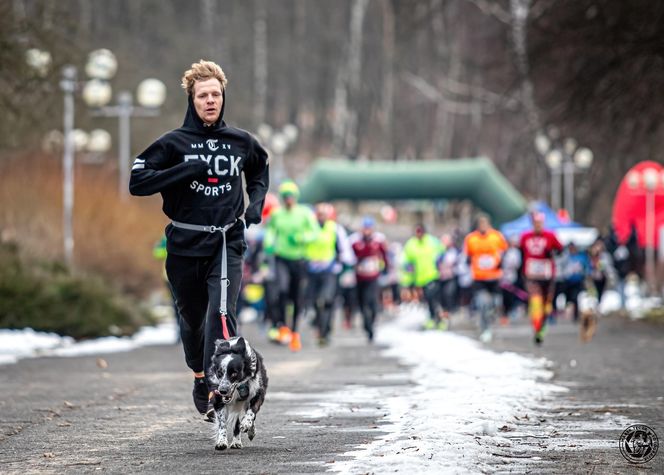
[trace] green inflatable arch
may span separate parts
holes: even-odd
[[[318,161],[301,187],[301,201],[308,203],[339,200],[386,200],[469,199],[478,207],[490,215],[495,226],[519,217],[526,211],[526,200],[496,168],[488,158],[470,159],[396,162],[380,161],[359,162],[327,159]]]

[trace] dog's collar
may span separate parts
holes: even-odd
[[[242,401],[246,400],[249,396],[249,390],[248,381],[241,384],[239,384],[236,388],[238,392],[238,400]]]
[[[248,385],[249,380],[254,376],[250,376],[236,383],[235,384],[232,389],[231,394],[235,392],[240,386],[247,385]],[[247,388],[247,395],[243,397],[241,395],[239,391],[238,392],[238,400],[243,401],[247,399],[249,395],[249,391]],[[223,398],[222,394],[219,392],[218,388],[216,388],[211,391],[215,394],[213,395]]]

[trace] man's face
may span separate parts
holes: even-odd
[[[297,200],[294,194],[287,193],[282,195],[283,203],[284,201],[285,206],[289,208],[295,205],[297,201]]]
[[[215,78],[195,82],[193,89],[193,101],[195,108],[197,114],[205,124],[212,124],[218,121],[223,103],[222,89],[219,80]]]
[[[478,223],[477,228],[480,232],[481,233],[486,233],[490,228],[490,224],[487,218],[483,217],[478,218]]]

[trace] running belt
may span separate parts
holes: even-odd
[[[219,310],[222,327],[222,334],[224,339],[229,340],[230,336],[227,325],[227,288],[230,283],[227,274],[227,257],[226,232],[237,222],[237,218],[230,223],[224,226],[209,226],[184,223],[172,220],[171,222],[174,227],[193,231],[206,232],[213,234],[216,232],[221,232],[223,241],[222,246],[221,267],[220,272],[221,274],[220,279],[221,293]]]

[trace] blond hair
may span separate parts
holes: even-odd
[[[194,86],[197,81],[204,81],[209,79],[216,78],[220,82],[222,91],[225,90],[227,83],[226,75],[220,66],[214,62],[201,59],[200,61],[191,65],[191,69],[189,69],[183,74],[181,85],[188,95],[192,95]]]

